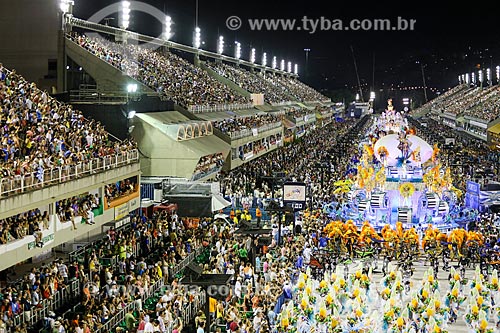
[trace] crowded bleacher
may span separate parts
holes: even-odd
[[[314,205],[318,208],[322,200],[332,196],[333,189],[329,186],[322,188],[320,180],[323,176],[323,184],[329,184],[334,179],[343,173],[347,167],[349,155],[340,153],[342,149],[355,149],[350,147],[349,140],[341,138],[352,125],[351,121],[343,123],[334,123],[322,129],[317,130],[305,135],[300,143],[286,149],[272,152],[259,159],[246,164],[225,176],[222,183],[223,193],[233,201],[240,197],[253,196],[253,188],[249,194],[244,184],[255,184],[259,199],[271,198],[272,194],[269,184],[257,182],[259,176],[268,176],[273,174],[273,170],[282,170],[286,173],[292,175],[298,181],[304,181],[311,184],[313,194]],[[325,159],[333,152],[334,159],[331,163],[337,166],[334,172],[324,172],[316,166],[317,162]],[[325,133],[336,133],[336,135],[329,135]],[[315,147],[314,151],[310,147]]]
[[[460,84],[435,98],[412,112],[414,114],[424,110],[428,110],[434,113],[448,113],[457,116],[467,116],[485,121],[487,123],[496,119],[500,116],[500,92],[498,86],[476,87],[470,87],[465,84]]]
[[[291,108],[286,108],[285,114],[290,117],[297,119],[303,118],[305,116],[311,114],[313,114],[313,111],[306,108],[298,107],[289,107]]]
[[[0,244],[7,244],[17,239],[21,239],[29,235],[34,236],[37,244],[37,246],[43,246],[41,239],[41,231],[49,228],[49,219],[47,211],[42,212],[37,209],[1,220],[0,225],[1,229],[0,234]]]
[[[275,87],[279,87],[288,94],[292,96],[297,100],[302,102],[317,101],[322,101],[329,100],[328,98],[315,90],[296,79],[282,76],[273,73],[269,73],[264,77],[267,81],[272,83]]]
[[[66,181],[75,171],[78,167],[80,172],[89,172],[88,165],[94,159],[108,156],[125,154],[135,149],[135,144],[131,141],[113,142],[104,128],[98,121],[85,119],[80,111],[74,110],[72,106],[60,103],[48,95],[46,91],[39,90],[34,83],[30,83],[14,71],[7,70],[0,63],[0,101],[1,105],[0,120],[1,125],[0,132],[1,137],[0,150],[1,185],[0,191],[2,195],[9,195],[19,184],[20,177],[24,177],[24,184],[26,188],[34,188],[42,185],[48,180],[52,181],[51,172],[55,169],[61,169],[61,175],[55,182]],[[98,165],[93,166],[97,169]]]
[[[44,327],[52,332],[53,328],[64,327],[65,332],[80,332],[79,328],[89,327],[90,332],[110,332],[104,326],[116,313],[134,303],[135,327],[139,327],[144,319],[157,318],[162,326],[161,332],[171,332],[178,318],[184,318],[182,314],[187,305],[199,299],[200,292],[193,288],[191,294],[184,293],[187,289],[175,286],[179,271],[176,265],[191,254],[199,253],[212,241],[206,221],[200,222],[201,229],[194,229],[186,219],[180,218],[174,213],[161,212],[152,219],[132,218],[130,226],[121,230],[109,229],[106,236],[71,261],[57,259],[40,268],[34,267],[24,277],[1,290],[3,306],[0,310],[1,318],[7,329],[14,329],[16,323],[22,322],[22,332],[26,332],[27,327]],[[73,310],[62,314],[59,309],[52,309],[47,313],[47,307],[59,291],[76,281],[79,288],[76,295],[79,304]],[[150,301],[154,295],[149,291],[153,285],[163,286],[165,281],[173,281],[173,287],[158,300],[159,306]],[[47,314],[45,320],[33,321],[31,317],[43,319],[43,313]],[[161,309],[161,315],[157,317],[152,314]],[[115,255],[117,259],[111,260]]]
[[[77,34],[73,34],[69,37],[76,43],[90,52],[158,92],[166,95],[175,102],[185,107],[194,106],[206,106],[237,103],[244,104],[250,101],[229,89],[218,81],[209,76],[207,72],[193,65],[186,60],[171,52],[162,53],[133,45],[124,46],[99,38],[92,38]]]
[[[232,81],[245,90],[254,94],[264,93],[264,100],[269,103],[279,103],[289,101],[291,98],[281,86],[281,89],[277,89],[276,86],[265,80],[261,73],[254,73],[239,67],[237,67],[223,63],[207,62],[207,66],[213,70],[218,74]]]
[[[467,180],[475,180],[482,184],[500,180],[500,175],[496,173],[499,160],[499,156],[487,146],[485,142],[471,136],[457,136],[455,130],[432,119],[426,119],[426,127],[421,126],[419,122],[414,120],[411,121],[416,127],[421,135],[430,141],[442,143],[441,150],[443,154],[443,162],[447,164],[451,169],[453,174],[459,175],[456,179],[456,186],[464,192],[466,191],[466,184]],[[454,138],[454,144],[449,145],[445,145],[445,138]],[[491,178],[486,176],[491,174]]]
[[[263,115],[257,115],[245,117],[239,117],[229,118],[217,121],[212,122],[214,127],[220,129],[223,133],[230,134],[233,132],[238,132],[244,130],[250,130],[255,128],[259,128],[265,125],[270,124],[280,123],[282,117],[271,114],[265,114]]]

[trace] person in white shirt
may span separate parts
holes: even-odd
[[[234,268],[232,264],[229,264],[227,267],[226,274],[233,275],[235,272]]]
[[[165,312],[160,310],[159,315],[157,318],[157,322],[158,320],[160,332],[164,332],[166,331],[165,322],[163,317],[165,316]]]
[[[310,263],[311,253],[312,255],[312,250],[309,244],[306,244],[306,248],[303,250],[304,264],[308,265]]]
[[[242,297],[242,292],[241,277],[238,277],[236,282],[235,285],[235,296],[239,299],[243,298]]]
[[[144,332],[145,333],[154,333],[154,327],[152,323],[147,320],[145,325]]]
[[[34,285],[36,281],[36,268],[32,268],[32,269],[28,277],[28,278],[30,281],[32,285]]]
[[[257,315],[254,317],[253,324],[254,331],[257,333],[259,333],[262,325],[263,319],[262,321],[263,314],[261,310],[259,310],[261,309],[257,310]]]

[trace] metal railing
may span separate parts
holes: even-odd
[[[196,299],[185,307],[182,310],[181,316],[168,323],[165,323],[166,333],[171,333],[175,327],[179,324],[179,318],[184,325],[188,323],[205,304],[207,300],[205,292],[201,291]],[[134,301],[125,306],[123,309],[118,312],[99,328],[94,333],[106,333],[111,332],[124,321],[126,315],[129,311],[138,309],[137,303]],[[154,296],[161,291],[164,286],[163,279],[160,279],[148,288],[146,292],[141,296],[141,300],[144,304],[146,300]]]
[[[121,323],[124,319],[126,314],[131,310],[137,310],[137,302],[133,301],[129,303],[125,307],[112,317],[98,329],[94,333],[109,333]],[[157,293],[160,292],[164,285],[164,279],[160,279],[154,283],[145,290],[141,297],[142,304],[144,304],[146,300],[152,297]]]
[[[96,103],[112,103],[110,102],[119,103],[126,103],[129,98],[125,93],[119,92],[102,92],[97,89],[87,89],[83,90],[70,90],[70,102],[78,102],[83,103],[87,102]]]
[[[232,132],[229,133],[230,138],[233,139],[239,139],[244,137],[253,136],[253,129],[243,129],[243,130]],[[257,128],[257,132],[259,133],[282,127],[282,125],[281,121],[277,122],[263,125]]]
[[[187,107],[188,112],[198,113],[211,112],[230,111],[248,109],[252,109],[254,104],[250,103],[228,103],[228,104],[206,105],[191,105]]]
[[[36,172],[23,175],[17,175],[0,179],[0,196],[9,196],[40,189],[44,187],[58,184],[70,181],[97,173],[104,172],[109,169],[126,165],[138,162],[139,158],[139,154],[137,148],[127,152],[92,159],[85,162],[80,162],[74,165],[59,166],[44,170],[43,174]]]
[[[41,300],[38,306],[34,307],[27,313],[22,313],[13,317],[13,325],[18,326],[25,323],[28,326],[33,326],[45,318],[49,316],[49,312],[56,312],[79,297],[81,293],[80,283],[78,279],[75,280],[70,281],[68,285],[59,290],[50,298]]]
[[[186,308],[185,306],[184,311],[183,311],[181,316],[183,325],[186,325],[192,319],[193,319],[198,311],[201,310],[207,301],[205,292],[201,291],[198,295],[199,297],[194,302],[190,302]],[[171,333],[172,331],[167,330],[167,333]]]

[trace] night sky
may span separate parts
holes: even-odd
[[[318,89],[328,89],[351,88],[357,84],[351,49],[352,45],[357,62],[361,81],[368,91],[372,86],[373,60],[375,56],[375,88],[380,89],[392,86],[408,87],[422,85],[422,75],[420,63],[424,64],[428,87],[443,89],[456,85],[458,74],[473,71],[478,63],[484,68],[500,64],[500,45],[498,35],[499,13],[480,2],[469,2],[466,7],[457,3],[436,6],[436,2],[408,1],[393,3],[373,2],[369,4],[353,1],[261,1],[199,0],[199,25],[202,30],[202,39],[205,43],[201,48],[216,51],[218,34],[225,36],[225,54],[234,55],[233,41],[237,40],[242,43],[242,58],[248,59],[250,48],[255,47],[257,51],[257,62],[260,63],[262,52],[267,51],[269,65],[272,55],[298,63],[302,79]],[[251,31],[247,22],[247,18],[294,18],[299,20],[305,15],[311,18],[323,17],[347,21],[351,19],[378,18],[396,20],[398,16],[408,19],[416,19],[415,31],[357,31],[324,31],[313,34],[303,31]],[[180,43],[192,45],[192,34],[195,24],[196,0],[148,0],[144,1],[172,16],[175,34],[173,40]],[[130,30],[157,36],[161,33],[162,24],[146,14],[132,12]],[[116,1],[98,0],[75,0],[74,16],[88,19],[94,12]],[[243,27],[236,32],[226,28],[226,17],[237,14],[243,21]],[[310,48],[308,70],[306,74],[304,48]],[[112,25],[118,25],[115,19]]]

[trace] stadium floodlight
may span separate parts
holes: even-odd
[[[235,53],[235,58],[239,60],[241,57],[241,43],[240,43],[236,41],[235,44],[236,44]]]
[[[288,61],[287,64],[287,72],[290,73],[292,72],[292,65],[291,61]]]
[[[491,84],[492,80],[491,74],[491,70],[492,69],[488,68],[486,70],[486,76],[488,84]]]
[[[458,79],[459,84],[461,84],[461,74],[460,76],[459,74]]]
[[[64,14],[69,12],[70,10],[70,6],[73,5],[74,5],[74,1],[70,0],[60,0],[60,9],[63,13]]]
[[[166,41],[169,41],[172,36],[172,29],[171,31],[172,25],[172,21],[171,16],[167,15],[166,14],[165,21],[165,36],[164,36]]]
[[[224,38],[223,36],[219,36],[218,43],[218,54],[222,54],[223,53],[224,45]]]
[[[129,111],[127,116],[129,120],[130,119],[133,119],[135,117],[136,113],[136,111],[132,110],[133,111]]]
[[[403,100],[403,105],[409,105],[409,98],[403,98],[403,99],[402,102]]]
[[[356,93],[355,99],[357,100],[355,101],[359,101],[360,97],[359,93]]]
[[[372,91],[370,93],[370,99],[368,100],[373,101],[374,101],[375,97],[375,93],[376,92]]]
[[[129,93],[133,93],[137,92],[137,84],[128,84],[127,87],[127,92]]]
[[[298,64],[295,63],[294,66],[294,74],[297,75],[298,75]]]
[[[465,80],[466,84],[469,84],[470,82],[470,78],[469,73],[466,73],[465,76]]]
[[[265,68],[267,65],[267,54],[264,52],[262,56],[262,64]]]
[[[250,61],[252,64],[255,63],[256,53],[255,48],[252,48],[251,50],[250,57]]]
[[[280,63],[280,69],[281,71],[285,71],[285,61],[283,58]]]
[[[497,83],[500,83],[500,66],[496,66],[496,77]]]
[[[483,70],[479,70],[478,73],[478,78],[480,83],[482,84],[484,80],[484,77]]]
[[[475,74],[473,71],[471,74],[471,78],[472,84],[475,84],[476,83],[476,79]]]
[[[198,27],[196,27],[194,33],[194,39],[193,46],[197,49],[199,49],[201,45],[201,29]]]
[[[130,2],[128,1],[123,1],[121,2],[122,8],[121,23],[120,27],[123,29],[128,29],[130,21],[130,13],[131,11],[130,6]]]
[[[273,56],[272,61],[272,69],[276,69],[277,67],[277,57],[275,56]]]

